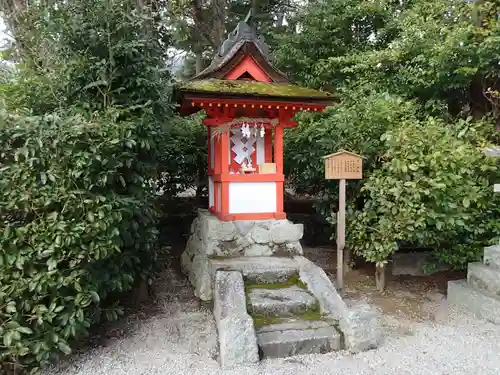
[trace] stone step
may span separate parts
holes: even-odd
[[[298,275],[299,270],[299,266],[293,258],[279,257],[236,257],[222,259],[218,258],[210,260],[215,274],[215,270],[237,270],[242,272],[244,279],[248,282],[256,284],[271,283],[279,283],[287,281],[291,277]]]
[[[281,318],[279,323],[265,325],[256,329],[256,333],[292,330],[303,330],[312,329],[327,328],[335,325],[335,321],[330,319],[312,320],[304,320],[300,318],[289,318]]]
[[[291,287],[275,289],[254,288],[247,291],[247,304],[249,309],[249,313],[253,315],[259,315],[273,317],[284,317],[304,313],[308,311],[314,311],[318,309],[318,303],[315,297],[308,293],[308,291],[297,286],[291,286]]]
[[[484,253],[483,262],[484,264],[500,270],[500,245],[492,245],[494,246],[489,246],[484,248]]]
[[[500,269],[497,269],[490,266],[485,265],[482,263],[474,262],[476,263],[469,263],[468,265],[467,282],[472,286],[478,289],[484,290],[490,293],[495,296],[500,297]]]
[[[500,325],[500,300],[486,291],[477,289],[471,285],[465,280],[456,280],[448,282],[447,300],[450,305],[470,312],[478,317],[494,323]]]
[[[311,354],[322,354],[342,349],[342,342],[341,335],[336,328],[322,321],[311,321],[309,322],[283,323],[266,326],[259,329],[257,333],[257,339],[261,357],[266,358],[282,358],[296,355]]]

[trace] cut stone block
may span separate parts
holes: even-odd
[[[252,318],[248,314],[246,310],[246,300],[244,288],[243,278],[240,272],[236,271],[218,271],[215,276],[214,297],[214,315],[218,332],[219,339],[220,359],[221,366],[226,367],[230,367],[238,365],[258,362],[259,358],[258,353],[257,341]]]
[[[500,245],[492,245],[494,246],[485,247],[484,250],[484,254],[483,263],[488,266],[493,267],[500,270]]]
[[[271,240],[276,244],[283,244],[289,242],[295,242],[299,241],[303,236],[303,224],[294,224],[287,220],[280,220],[273,223],[271,228],[270,235]]]
[[[413,252],[401,253],[399,252],[392,255],[392,262],[391,271],[392,275],[403,275],[420,276],[424,276],[428,275],[424,270],[426,263],[427,265],[431,260],[432,252],[424,251],[426,252]],[[448,270],[450,266],[442,265],[432,273]]]
[[[258,344],[263,358],[280,358],[305,354],[322,354],[341,349],[342,342],[340,333],[335,328],[331,327],[323,327],[315,329],[297,330],[290,330],[262,332],[258,334]]]
[[[267,316],[286,316],[303,313],[316,307],[317,301],[314,297],[310,295],[307,291],[296,286],[278,289],[260,289],[262,288],[251,289],[248,293],[248,302],[252,313],[255,314]]]
[[[315,296],[319,303],[321,313],[330,316],[338,321],[343,314],[347,309],[347,305],[342,299],[323,269],[322,269],[304,257],[296,257],[294,258],[300,266],[299,274],[300,280],[306,285],[308,290]]]
[[[258,347],[252,318],[248,316],[231,316],[221,319],[218,325],[219,350],[219,355],[221,367],[227,368],[255,363],[259,361]]]
[[[472,286],[478,289],[484,290],[500,298],[500,270],[480,263],[469,263],[468,265],[467,282]]]
[[[468,311],[478,317],[499,325],[500,325],[500,300],[492,295],[485,291],[476,289],[467,283],[466,280],[456,280],[448,282],[448,286],[447,297],[449,305]]]
[[[284,282],[293,276],[298,274],[299,267],[293,258],[269,257],[237,257],[239,258],[215,259],[211,259],[213,270],[237,270],[241,272],[246,280],[251,283],[261,284],[266,283],[275,283]]]
[[[366,304],[362,304],[345,311],[340,320],[339,325],[340,330],[344,334],[345,348],[355,353],[377,348],[382,344],[383,338],[383,332],[379,320],[379,313]]]
[[[190,281],[194,287],[195,296],[203,300],[211,300],[213,296],[212,283],[212,273],[211,266],[208,259],[201,254],[198,254],[194,256],[188,276]]]

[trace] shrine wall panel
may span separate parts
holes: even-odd
[[[265,213],[276,212],[277,208],[276,186],[276,182],[231,182],[229,185],[229,214],[250,213]]]
[[[256,146],[256,157],[257,165],[259,165],[263,163],[265,163],[265,145],[264,138],[262,137],[257,137]]]
[[[214,177],[210,176],[208,178],[208,184],[209,202],[209,207],[213,207],[215,199],[214,198],[214,185],[213,178]]]

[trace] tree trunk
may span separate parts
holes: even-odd
[[[199,74],[202,70],[203,72],[204,66],[202,52],[200,51],[195,51],[196,67],[196,74]]]
[[[225,22],[227,13],[226,10],[226,0],[214,0],[213,3],[213,43],[219,48],[222,44],[224,40],[225,36]]]
[[[376,269],[375,276],[376,286],[377,290],[381,292],[385,290],[387,282],[386,273],[387,273],[387,269],[386,265],[382,265],[381,267],[377,266]]]
[[[345,248],[344,251],[344,260],[343,258],[344,264],[344,272],[350,272],[352,269],[352,251],[348,249]]]
[[[258,0],[252,0],[251,3],[251,9],[254,17],[258,16],[259,8]]]
[[[23,48],[23,44],[21,40],[21,36],[19,34],[20,30],[19,29],[20,26],[19,17],[27,8],[27,0],[4,0],[0,2],[0,11],[4,14],[4,18],[6,22],[7,27],[11,34],[14,39],[19,55],[22,55]]]
[[[476,0],[473,7],[472,19],[475,26],[477,27],[481,27],[483,23],[483,16],[481,13],[480,9],[484,3],[484,0]]]

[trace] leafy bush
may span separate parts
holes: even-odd
[[[0,363],[17,362],[34,369],[47,364],[60,353],[70,354],[70,341],[86,334],[89,326],[102,318],[115,319],[120,310],[117,306],[102,303],[112,294],[130,290],[135,280],[153,271],[158,254],[156,248],[156,215],[152,205],[153,192],[145,186],[145,179],[155,175],[153,162],[157,156],[157,145],[150,140],[155,138],[156,128],[148,122],[117,121],[123,113],[109,108],[106,112],[94,113],[88,115],[56,113],[40,116],[10,115],[4,111],[0,112],[0,233]]]
[[[500,205],[499,198],[493,194],[492,184],[500,178],[497,168],[497,159],[486,157],[481,150],[468,139],[466,132],[459,132],[432,117],[423,122],[408,122],[401,128],[387,132],[383,137],[387,149],[382,166],[370,175],[363,188],[367,198],[362,211],[353,211],[348,230],[348,244],[355,252],[372,262],[384,263],[397,248],[397,242],[404,241],[418,246],[434,248],[437,260],[459,268],[465,267],[467,263],[478,259],[482,247],[491,239],[500,235],[500,225],[497,219]]]
[[[23,47],[18,63],[17,85],[10,88],[5,97],[11,109],[28,108],[33,114],[42,114],[63,108],[78,106],[90,110],[103,110],[109,105],[129,110],[129,114],[138,115],[145,104],[154,110],[150,113],[158,121],[163,122],[171,116],[170,97],[170,72],[166,67],[171,36],[161,21],[154,5],[148,6],[134,0],[118,0],[113,2],[97,0],[82,0],[67,2],[39,2],[28,6],[17,18],[16,38]]]
[[[168,134],[164,134],[163,146],[161,154],[158,161],[159,183],[159,187],[167,198],[173,198],[179,193],[189,189],[202,189],[206,187],[207,175],[208,141],[206,128],[201,124],[199,115],[185,118],[179,117],[174,117],[171,121]]]
[[[325,216],[329,216],[331,211],[336,209],[338,193],[338,184],[324,179],[324,165],[322,157],[339,150],[344,149],[361,154],[367,158],[364,164],[364,175],[368,176],[374,168],[380,165],[380,156],[385,149],[385,145],[380,139],[385,132],[391,129],[399,127],[402,122],[415,117],[416,107],[410,102],[404,101],[397,97],[357,87],[339,92],[339,104],[321,114],[303,114],[298,118],[299,124],[298,128],[287,131],[285,138],[285,168],[291,186],[299,193],[311,194],[319,196],[327,203],[319,208]],[[348,195],[350,199],[358,199],[361,183],[348,184],[350,189]]]

